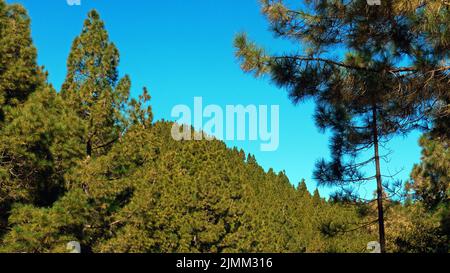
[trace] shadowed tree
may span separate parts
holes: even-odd
[[[34,202],[40,199],[34,196],[38,191],[42,193],[53,188],[55,180],[40,180],[39,178],[47,174],[51,176],[50,172],[45,173],[44,169],[50,169],[52,159],[44,158],[53,152],[46,150],[51,146],[55,149],[54,139],[48,135],[33,134],[36,128],[42,129],[39,133],[48,128],[46,122],[43,117],[54,122],[54,110],[36,113],[32,110],[47,110],[40,108],[41,98],[46,95],[48,90],[42,91],[46,86],[46,76],[38,66],[36,60],[37,54],[31,38],[30,19],[25,9],[20,5],[15,4],[9,5],[0,0],[0,236],[6,230],[8,214],[11,204],[16,201]],[[36,101],[32,106],[27,99],[42,90],[34,97]],[[50,98],[47,104],[53,104]]]
[[[48,87],[35,91],[23,105],[10,111],[7,123],[0,132],[0,218],[2,223],[7,223],[8,212],[13,203],[31,204],[39,206],[48,206],[52,204],[64,193],[64,174],[78,163],[76,162],[82,158],[84,150],[80,143],[85,129],[80,125],[80,119],[65,105],[60,97],[54,90]],[[4,227],[0,223],[0,228]]]
[[[359,187],[371,181],[376,181],[379,235],[382,251],[386,252],[383,201],[386,196],[383,187],[390,183],[383,183],[383,177],[388,178],[381,173],[381,160],[380,145],[398,134],[405,134],[415,129],[428,128],[431,117],[438,113],[442,115],[448,114],[448,105],[442,102],[449,89],[448,36],[443,37],[438,33],[448,33],[449,6],[441,1],[413,1],[412,6],[405,1],[382,1],[381,6],[368,6],[365,0],[351,1],[341,0],[305,1],[295,8],[291,8],[282,1],[262,0],[262,11],[268,19],[275,36],[301,43],[301,51],[290,54],[271,54],[249,41],[244,33],[235,38],[236,55],[242,62],[242,69],[258,76],[269,75],[278,86],[286,88],[293,102],[298,103],[311,98],[317,105],[315,119],[318,127],[323,131],[332,131],[331,145],[332,161],[318,160],[315,176],[320,185],[337,186],[349,193],[348,187]],[[373,175],[365,175],[362,170],[371,163],[375,167]],[[369,153],[373,154],[367,158],[362,158]]]

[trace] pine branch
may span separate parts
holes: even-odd
[[[294,56],[275,56],[270,59],[276,60],[281,59],[288,59],[300,61],[325,63],[326,64],[343,68],[357,70],[361,70],[376,73],[384,73],[382,72],[392,73],[397,74],[395,73],[410,72],[421,72],[418,68],[413,66],[409,67],[402,67],[386,69],[375,69],[367,67],[346,64],[346,63],[318,57]],[[449,70],[450,70],[450,66],[445,66],[427,71],[424,73],[427,74]]]

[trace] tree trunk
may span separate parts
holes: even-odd
[[[86,149],[87,157],[91,157],[92,155],[92,143],[91,139],[89,139],[86,145]]]
[[[373,104],[373,126],[374,148],[375,158],[376,170],[377,192],[377,199],[378,215],[379,233],[379,237],[381,248],[381,253],[386,253],[386,249],[385,230],[384,221],[383,198],[383,189],[381,171],[380,163],[379,148],[378,130],[377,119],[378,114],[376,104]]]

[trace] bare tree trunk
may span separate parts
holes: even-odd
[[[380,163],[379,148],[378,130],[377,119],[378,114],[376,104],[373,104],[373,127],[374,147],[375,159],[376,169],[377,191],[377,199],[378,215],[379,233],[379,237],[381,248],[381,253],[386,253],[386,248],[385,231],[384,220],[383,197],[383,189],[381,171]]]

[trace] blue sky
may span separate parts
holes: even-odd
[[[106,24],[111,39],[119,49],[121,54],[120,73],[130,75],[133,83],[132,94],[137,97],[144,86],[148,87],[152,97],[152,105],[156,119],[170,119],[171,108],[178,104],[193,105],[194,96],[202,96],[204,104],[230,105],[280,105],[280,146],[276,152],[260,152],[259,142],[226,142],[230,146],[236,146],[256,155],[258,161],[265,169],[272,168],[276,171],[285,170],[292,183],[296,184],[304,177],[311,191],[317,187],[312,177],[315,161],[320,158],[329,156],[328,137],[317,130],[312,119],[315,104],[308,102],[295,106],[291,104],[285,91],[277,88],[266,79],[256,79],[242,72],[237,61],[234,57],[233,38],[238,33],[244,31],[254,40],[274,52],[284,52],[296,46],[289,42],[273,38],[265,18],[261,15],[258,0],[168,0],[164,1],[132,0],[123,1],[115,0],[81,0],[81,6],[68,6],[65,0],[7,0],[8,3],[22,3],[27,9],[32,19],[32,34],[39,53],[39,63],[48,70],[50,81],[58,91],[66,74],[66,61],[73,38],[80,33],[82,25],[88,11],[94,8],[98,10]],[[412,133],[407,138],[399,137],[392,140],[388,145],[393,151],[389,162],[383,162],[383,168],[385,172],[395,173],[403,169],[398,178],[406,180],[414,164],[420,161],[420,149],[417,144],[419,133]],[[372,193],[372,187],[365,187],[361,193],[369,198]],[[328,195],[330,189],[319,189],[323,195]]]

